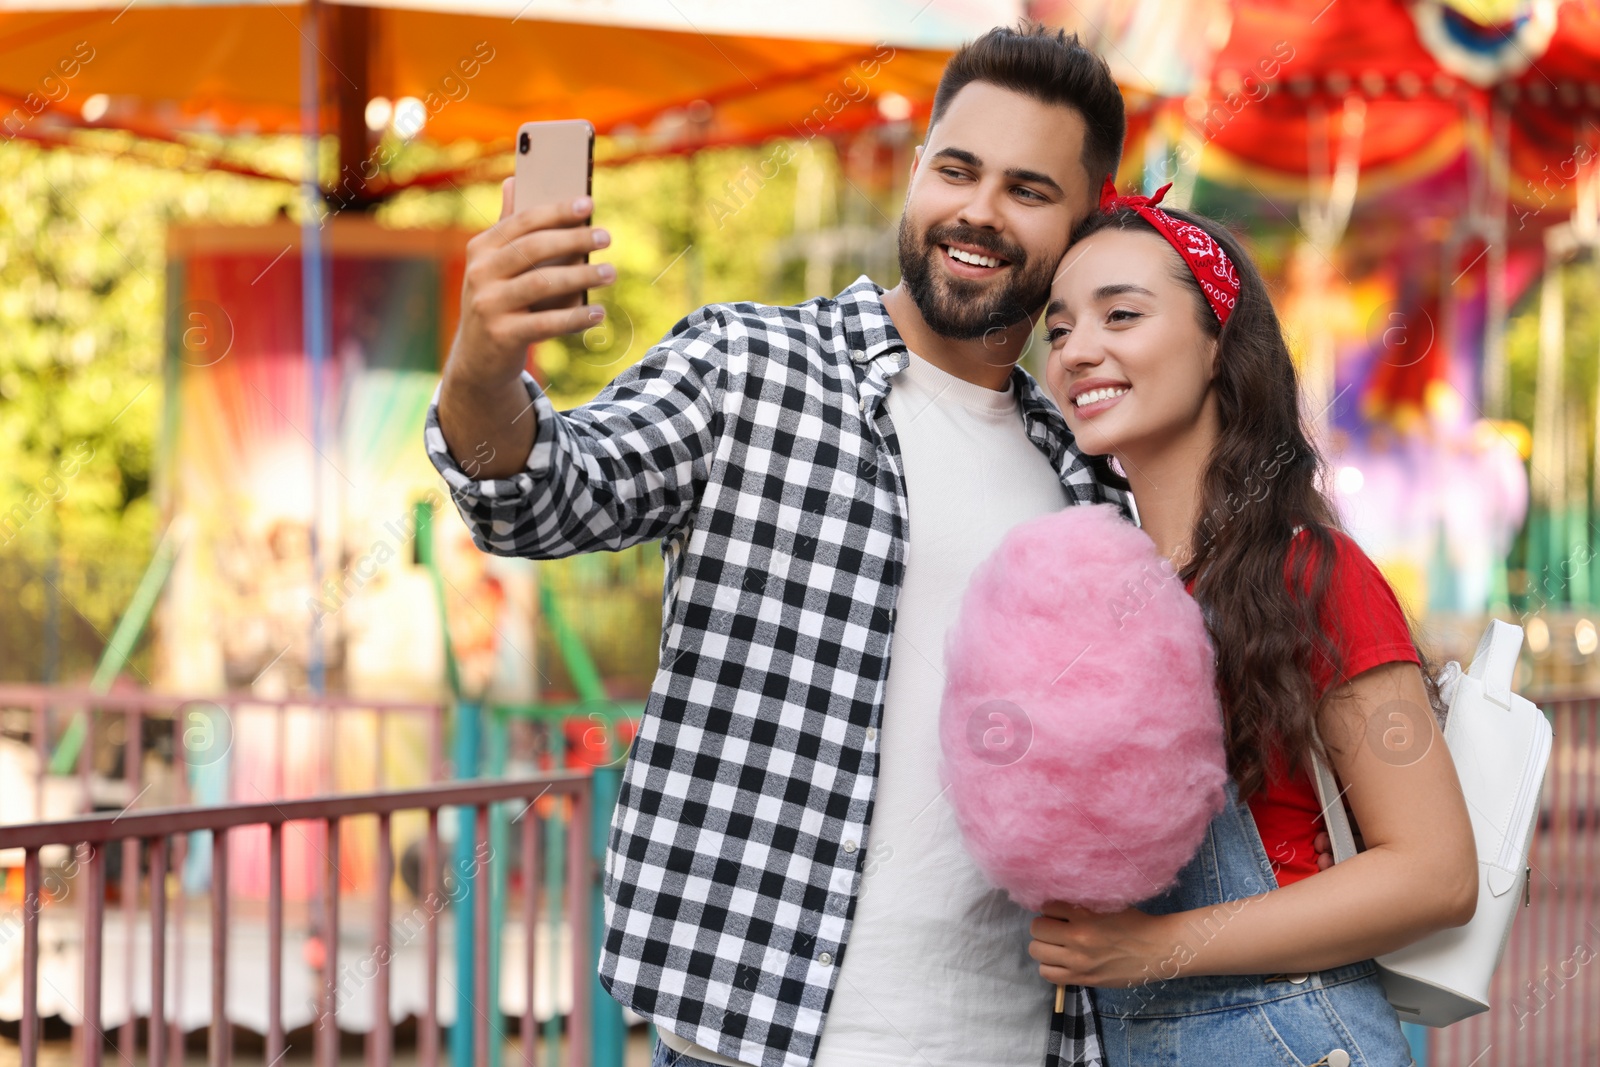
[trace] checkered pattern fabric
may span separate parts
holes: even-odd
[[[691,314],[590,403],[560,414],[525,374],[538,435],[524,471],[500,480],[474,480],[448,452],[433,407],[427,419],[426,445],[482,550],[540,559],[661,540],[666,566],[660,666],[625,770],[610,831],[604,884],[606,932],[598,970],[603,984],[619,1002],[691,1041],[760,1067],[811,1067],[851,926],[872,813],[881,711],[906,544],[906,493],[884,397],[909,357],[874,284],[864,276],[838,296],[783,308],[746,303],[707,306]],[[1069,500],[1129,505],[1073,447],[1065,422],[1031,377],[1019,368],[1012,375],[1029,437],[1059,470]],[[1046,1067],[1102,1063],[1089,991],[1075,988],[1065,1013],[1054,1016]]]

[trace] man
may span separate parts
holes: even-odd
[[[1027,952],[1030,916],[986,884],[965,854],[938,779],[942,645],[970,573],[1014,524],[1072,503],[1128,501],[1075,448],[1060,414],[1017,364],[1074,223],[1088,215],[1120,156],[1125,124],[1122,99],[1103,62],[1064,33],[998,28],[961,49],[946,67],[914,166],[898,237],[902,282],[886,292],[864,277],[839,295],[785,308],[729,303],[698,309],[588,405],[558,415],[522,368],[528,344],[598,322],[600,309],[558,306],[615,276],[609,265],[531,266],[606,246],[606,234],[583,224],[589,203],[511,208],[509,182],[499,223],[470,243],[461,324],[427,428],[427,446],[482,549],[545,559],[661,539],[667,567],[660,668],[624,774],[607,852],[601,981],[615,998],[658,1026],[657,1064],[847,1067],[1101,1063],[1089,995],[1072,987],[1063,1014]]]

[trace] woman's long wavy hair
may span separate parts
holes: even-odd
[[[1287,768],[1306,766],[1313,749],[1327,755],[1314,730],[1318,706],[1311,667],[1321,655],[1333,666],[1331,696],[1345,677],[1343,660],[1321,622],[1335,554],[1333,531],[1341,529],[1335,510],[1319,486],[1325,474],[1325,461],[1304,431],[1296,371],[1265,284],[1253,263],[1225,226],[1194,213],[1162,207],[1170,216],[1208,232],[1232,260],[1242,285],[1237,304],[1222,327],[1191,272],[1173,255],[1175,274],[1192,292],[1198,326],[1219,343],[1214,387],[1221,431],[1202,475],[1201,506],[1190,544],[1192,554],[1177,570],[1182,581],[1197,580],[1192,593],[1203,609],[1216,654],[1218,692],[1224,713],[1228,767],[1244,800],[1263,788],[1274,758]],[[1093,214],[1073,232],[1073,244],[1104,229],[1156,229],[1131,209]],[[1295,552],[1292,576],[1288,570],[1288,552],[1296,525],[1304,525],[1314,550]],[[1429,698],[1437,717],[1444,711],[1426,658],[1418,647]]]

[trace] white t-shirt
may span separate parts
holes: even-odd
[[[952,376],[913,354],[907,370],[894,379],[886,402],[899,444],[909,503],[907,562],[896,613],[879,744],[878,779],[855,913],[814,1067],[989,1067],[1043,1063],[1054,992],[1028,954],[1030,915],[988,884],[968,858],[938,776],[941,759],[938,733],[945,635],[955,619],[970,575],[1016,524],[1065,506],[1065,492],[1047,458],[1028,440],[1014,393],[993,391]],[[660,1031],[668,1046],[709,1063],[736,1066],[738,1062]]]

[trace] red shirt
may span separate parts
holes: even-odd
[[[1364,551],[1348,535],[1331,530],[1337,551],[1323,610],[1324,627],[1343,657],[1343,677],[1349,680],[1370,669],[1390,662],[1420,662],[1404,615],[1390,585]],[[1280,888],[1318,872],[1313,840],[1325,828],[1314,784],[1307,768],[1299,767],[1286,776],[1280,761],[1274,760],[1269,768],[1265,786],[1248,802],[1269,861],[1276,872]],[[1315,697],[1320,700],[1332,681],[1332,665],[1319,654],[1312,669]],[[1286,584],[1298,549],[1311,543],[1303,533],[1294,537],[1286,566]]]

